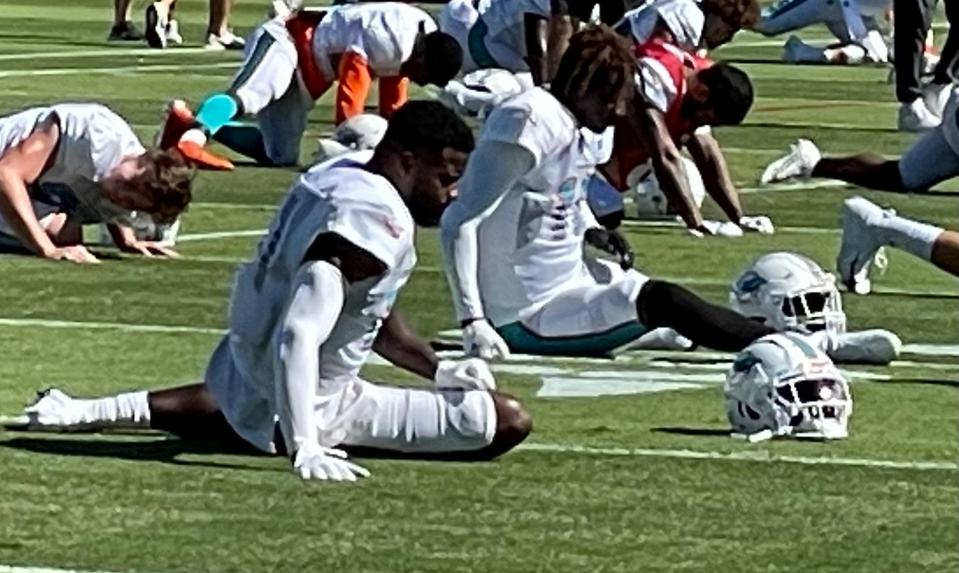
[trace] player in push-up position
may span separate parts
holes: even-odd
[[[52,390],[26,411],[30,427],[100,428],[120,424],[152,427],[188,438],[222,439],[228,443],[250,444],[262,451],[289,455],[295,473],[305,479],[354,480],[368,472],[349,462],[336,446],[363,448],[436,459],[490,459],[507,451],[523,440],[530,429],[530,417],[514,398],[491,391],[496,385],[488,368],[481,360],[440,361],[428,345],[408,330],[391,306],[415,266],[414,225],[436,226],[474,144],[471,131],[455,114],[437,102],[411,102],[394,113],[385,137],[375,150],[344,155],[317,166],[301,177],[288,194],[253,260],[239,268],[231,299],[229,332],[214,351],[203,384],[152,392],[136,392],[95,400],[78,400]],[[397,365],[436,382],[436,389],[378,386],[362,380],[357,375],[373,350]],[[282,439],[274,440],[277,418]]]
[[[586,205],[585,182],[600,161],[595,141],[624,110],[633,89],[633,58],[625,41],[604,25],[574,34],[549,91],[537,87],[504,102],[491,113],[461,181],[458,198],[447,211],[442,222],[442,245],[447,275],[467,351],[489,359],[515,353],[601,356],[658,326],[671,325],[683,335],[709,347],[736,352],[773,329],[726,309],[706,302],[679,285],[650,279],[636,271],[584,257],[584,242],[618,254],[625,268],[631,265],[632,253],[624,237],[601,228]]]
[[[772,233],[774,229],[768,217],[745,215],[719,144],[710,132],[710,126],[741,124],[753,102],[753,88],[748,76],[738,68],[695,56],[657,37],[635,48],[637,73],[635,94],[629,100],[626,114],[618,120],[612,156],[599,168],[602,176],[591,182],[590,194],[601,194],[616,199],[650,174],[655,175],[658,188],[694,235],[741,236],[745,230]],[[691,187],[700,174],[705,189],[730,220],[724,223],[704,219]],[[687,161],[680,152],[684,147],[693,159]]]
[[[335,119],[337,124],[362,113],[374,78],[379,80],[379,111],[385,118],[406,101],[409,82],[443,86],[459,72],[463,53],[453,38],[439,31],[429,14],[416,7],[392,1],[339,7],[326,11],[300,11],[270,20],[257,29],[247,50],[246,60],[227,90],[207,97],[194,114],[182,100],[171,101],[159,141],[162,148],[176,146],[202,168],[232,170],[232,162],[203,148],[209,138],[264,165],[295,165],[299,159],[300,144],[313,103],[336,83]],[[236,124],[234,120],[246,116],[257,116],[257,126]]]
[[[138,237],[130,225],[140,223],[171,223],[190,201],[193,172],[178,152],[144,148],[126,121],[108,108],[98,104],[58,104],[53,106],[31,108],[0,119],[0,244],[26,249],[44,258],[94,264],[99,260],[83,246],[82,229],[83,224],[107,223],[114,243],[123,251],[150,256],[175,256],[174,252],[157,243]]]

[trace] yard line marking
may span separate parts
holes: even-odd
[[[253,230],[244,230],[216,232],[193,234],[185,234],[178,237],[176,241],[180,242],[201,241],[215,239],[239,237],[247,237],[260,236],[266,233],[268,229],[255,229]]]
[[[263,204],[257,203],[253,204],[241,203],[207,202],[190,202],[190,208],[230,209],[236,209],[241,210],[245,209],[254,210],[263,210],[274,211],[278,210],[278,205],[274,204]]]
[[[200,47],[189,47],[185,48],[177,48],[173,51],[167,51],[150,48],[116,49],[82,50],[47,52],[38,52],[7,54],[0,55],[0,61],[27,60],[57,58],[77,58],[107,56],[148,56],[153,57],[164,56],[168,57],[191,54],[215,54],[219,53]]]
[[[236,62],[222,62],[209,64],[198,64],[190,66],[175,64],[170,64],[117,67],[37,69],[23,70],[12,70],[0,71],[0,78],[17,77],[57,76],[99,74],[133,74],[145,72],[181,71],[208,69],[235,68],[239,64]]]
[[[43,567],[21,566],[0,565],[0,573],[110,573],[112,572],[100,571],[92,571]]]
[[[122,331],[148,333],[175,333],[208,334],[222,335],[226,333],[225,329],[208,328],[204,327],[159,325],[79,321],[75,321],[23,318],[0,318],[0,326],[57,328],[72,329],[117,330]]]
[[[733,461],[743,461],[808,465],[844,466],[891,469],[903,469],[923,471],[932,471],[936,470],[957,471],[959,467],[956,463],[943,461],[927,462],[835,457],[818,457],[779,455],[766,452],[724,452],[681,449],[624,448],[612,447],[590,447],[545,443],[520,444],[516,449],[522,451],[552,452],[624,457],[643,457]]]

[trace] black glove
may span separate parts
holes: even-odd
[[[622,235],[617,232],[599,228],[591,228],[586,231],[584,238],[586,243],[598,249],[618,257],[621,268],[626,270],[632,267],[634,262],[634,254],[628,242]]]

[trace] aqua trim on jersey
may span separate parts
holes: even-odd
[[[256,43],[247,62],[240,71],[234,80],[230,88],[231,93],[243,87],[264,60],[267,53],[276,40],[270,33],[262,33]]]
[[[643,325],[636,322],[625,323],[603,332],[575,336],[553,337],[543,337],[533,332],[520,322],[515,322],[495,328],[508,344],[511,352],[536,355],[545,355],[579,357],[608,357],[614,350],[639,338],[649,330]]]
[[[479,68],[502,68],[489,51],[485,43],[485,39],[488,33],[488,25],[479,17],[468,32],[468,47],[471,56]]]

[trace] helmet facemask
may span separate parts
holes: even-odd
[[[826,439],[842,439],[848,436],[848,420],[852,407],[847,383],[841,376],[817,378],[806,378],[801,373],[776,382],[774,402],[789,415],[789,435],[799,438]]]
[[[779,317],[781,324],[775,325],[782,329],[810,333],[826,330],[832,336],[846,333],[846,317],[842,308],[841,295],[831,283],[829,286],[815,287],[781,294],[769,295],[763,305],[766,314]]]

